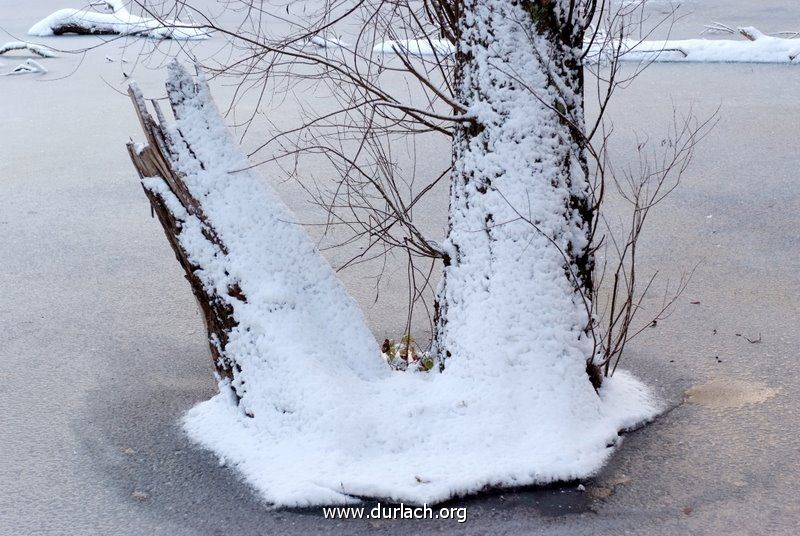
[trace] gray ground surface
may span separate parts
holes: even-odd
[[[469,506],[469,522],[336,522],[322,519],[320,511],[269,511],[229,468],[220,467],[212,455],[189,444],[177,421],[188,408],[214,393],[201,318],[156,220],[149,218],[149,209],[124,150],[125,140],[140,133],[128,101],[100,80],[121,88],[120,63],[105,63],[104,55],[120,56],[116,47],[90,53],[75,74],[79,56],[47,61],[50,82],[26,77],[0,77],[0,322],[3,335],[0,358],[0,534],[154,534],[413,533],[420,532],[599,534],[793,534],[800,518],[796,487],[800,477],[798,348],[800,344],[800,238],[797,141],[800,137],[800,69],[796,66],[656,65],[619,99],[611,112],[620,133],[619,158],[627,159],[634,129],[645,133],[669,121],[673,101],[680,110],[692,103],[701,116],[722,105],[719,125],[701,147],[682,187],[662,206],[653,222],[645,262],[650,270],[664,265],[667,277],[700,263],[673,316],[648,331],[628,356],[627,365],[676,407],[656,422],[628,436],[607,467],[579,493],[574,487],[501,493],[454,502]],[[689,4],[695,11],[677,26],[676,34],[693,37],[707,20],[756,25],[767,31],[800,29],[800,11],[792,0],[769,2],[771,8],[740,0]],[[391,331],[397,310],[389,290],[379,305],[371,305],[371,286],[358,271],[345,276],[379,336]],[[36,18],[63,4],[50,1],[18,11],[18,2],[0,0],[0,26],[19,36]],[[140,69],[135,72],[146,91],[157,92],[163,74]],[[94,40],[67,38],[44,40],[63,49],[84,46]],[[288,203],[303,210],[296,188],[283,185]]]

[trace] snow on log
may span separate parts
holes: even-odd
[[[420,56],[430,56],[434,55],[447,56],[455,52],[455,48],[453,44],[446,40],[442,39],[411,39],[407,40],[390,40],[379,43],[373,47],[373,51],[379,53],[390,54],[399,52],[404,54]]]
[[[324,37],[316,35],[309,38],[309,42],[315,47],[321,49],[351,48],[352,46],[340,38],[334,37]]]
[[[8,42],[1,46],[0,47],[0,56],[11,51],[22,50],[26,50],[34,54],[43,58],[54,58],[58,56],[50,49],[46,47],[32,43],[17,41],[12,42]]]
[[[156,106],[154,119],[135,85],[130,92],[147,139],[147,145],[127,145],[149,200],[203,310],[220,382],[220,394],[190,410],[183,423],[191,438],[215,452],[228,466],[234,467],[270,504],[292,506],[350,503],[366,497],[430,504],[490,487],[518,486],[584,477],[597,472],[618,443],[618,432],[652,418],[659,409],[647,388],[623,371],[606,380],[597,395],[583,374],[568,374],[563,366],[537,367],[518,357],[519,341],[497,348],[480,369],[456,366],[461,356],[454,355],[443,373],[405,373],[391,370],[380,358],[380,351],[359,310],[330,267],[267,182],[253,171],[221,118],[202,76],[195,79],[176,63],[169,66],[167,93],[176,121],[169,126]],[[526,358],[549,351],[531,340]]]
[[[108,6],[113,12],[105,13],[83,9],[62,9],[41,20],[29,29],[28,34],[35,36],[45,36],[70,34],[109,35],[107,34],[130,35],[160,39],[175,39],[180,40],[207,39],[209,31],[203,27],[175,20],[163,20],[132,15],[120,0],[109,0],[100,4]]]
[[[795,63],[800,53],[800,40],[769,36],[752,27],[742,27],[737,30],[745,40],[715,39],[696,39],[653,41],[641,41],[633,39],[615,40],[594,40],[587,54],[587,61],[603,62],[618,54],[620,61],[641,62],[682,62],[705,63]],[[375,52],[389,54],[401,51],[406,54],[425,56],[436,54],[441,56],[452,54],[455,50],[454,45],[446,40],[432,39],[389,41],[380,43],[373,48]]]
[[[11,71],[2,74],[2,76],[12,75],[27,74],[46,74],[48,71],[44,66],[32,59],[28,59],[22,64],[21,64]]]
[[[696,39],[653,41],[641,41],[630,39],[616,40],[602,48],[594,46],[587,56],[596,61],[605,59],[618,48],[621,54],[620,59],[627,61],[658,62],[732,63],[793,63],[800,53],[800,40],[768,36],[753,27],[737,28],[744,40],[716,39]]]

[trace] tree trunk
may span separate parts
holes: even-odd
[[[462,5],[456,45],[457,55],[456,84],[457,98],[477,120],[459,125],[454,136],[448,236],[443,281],[438,294],[435,351],[446,366],[492,367],[492,359],[533,360],[544,368],[566,360],[574,372],[583,374],[594,350],[590,332],[593,257],[590,248],[593,215],[582,136],[584,131],[581,54],[583,31],[568,0],[466,0]]]

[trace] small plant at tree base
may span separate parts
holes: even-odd
[[[434,368],[434,360],[429,351],[421,351],[415,340],[410,334],[406,334],[401,338],[399,344],[393,339],[385,339],[382,345],[381,352],[382,357],[394,370],[407,371],[420,371],[427,372]]]

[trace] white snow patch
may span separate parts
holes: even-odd
[[[246,417],[225,392],[190,409],[183,422],[191,438],[211,450],[232,467],[272,505],[305,506],[354,502],[363,496],[413,503],[435,503],[491,487],[510,487],[589,477],[602,466],[619,442],[618,431],[654,418],[660,408],[648,389],[631,376],[620,372],[606,381],[597,402],[590,407],[566,407],[551,400],[554,390],[507,374],[491,375],[487,378],[457,378],[444,374],[425,377],[415,374],[396,373],[380,380],[334,379],[322,382],[312,374],[305,380],[300,372],[287,380],[286,391],[299,391],[275,401],[277,408],[291,400],[291,413],[256,413],[255,418]]]

